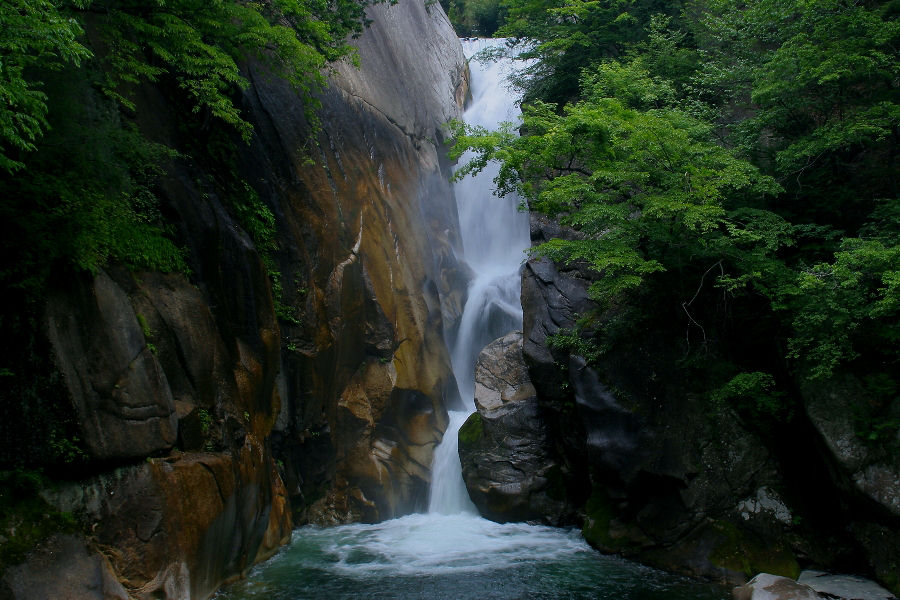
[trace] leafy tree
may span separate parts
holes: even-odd
[[[527,91],[526,97],[562,104],[577,97],[579,92],[579,80],[582,69],[596,66],[602,60],[623,56],[628,48],[647,37],[646,27],[654,14],[679,15],[681,3],[656,0],[505,0],[506,23],[498,31],[498,36],[511,37],[522,51],[520,57],[527,59],[538,59],[526,70],[522,81]]]
[[[735,142],[767,170],[773,171],[788,191],[781,212],[796,220],[835,224],[843,228],[858,228],[867,218],[875,199],[898,196],[896,155],[900,117],[896,85],[900,71],[898,56],[900,24],[881,4],[844,0],[817,0],[810,2],[785,2],[774,0],[754,0],[746,3],[718,0],[711,2],[701,21],[708,44],[702,68],[698,72],[698,86],[727,104],[725,109],[742,111],[747,117],[734,120]]]
[[[458,172],[463,175],[480,168],[490,159],[499,159],[502,164],[497,183],[501,193],[517,190],[527,201],[530,209],[554,216],[583,234],[577,239],[554,239],[534,249],[557,260],[584,260],[601,275],[591,287],[597,299],[610,305],[624,292],[639,287],[653,273],[693,266],[701,272],[712,262],[726,258],[741,242],[768,243],[772,250],[779,246],[780,239],[767,240],[763,216],[727,210],[737,196],[775,194],[780,190],[774,181],[711,140],[711,127],[673,107],[641,109],[631,107],[664,104],[672,89],[654,81],[638,66],[607,63],[585,77],[585,100],[565,106],[560,116],[555,106],[539,102],[524,108],[523,136],[517,137],[507,130],[496,134],[460,126],[455,151],[474,149],[479,157]]]
[[[56,70],[67,64],[77,65],[91,56],[91,52],[77,40],[84,32],[76,20],[60,11],[57,3],[50,0],[8,0],[0,4],[0,170],[13,172],[23,168],[22,155],[36,149],[35,143],[47,128],[47,98],[40,81],[27,77],[26,72],[35,68]]]

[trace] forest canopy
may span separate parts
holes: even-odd
[[[584,315],[579,338],[560,338],[583,353],[588,341],[594,357],[649,331],[683,347],[682,369],[696,392],[718,399],[729,399],[753,417],[784,415],[799,387],[850,375],[861,382],[868,400],[857,415],[861,434],[872,441],[893,439],[900,421],[891,411],[900,393],[900,205],[898,189],[900,3],[851,0],[702,0],[679,2],[644,0],[502,0],[499,36],[507,36],[512,53],[536,60],[518,80],[525,92],[522,124],[496,133],[457,124],[455,153],[472,148],[478,155],[461,173],[480,169],[488,159],[500,161],[499,192],[518,192],[531,210],[555,217],[577,233],[569,239],[553,239],[533,249],[536,254],[589,266],[596,275],[591,291],[599,307],[596,314]]]

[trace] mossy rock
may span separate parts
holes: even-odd
[[[795,579],[800,575],[801,569],[793,552],[780,543],[767,543],[744,531],[732,523],[725,521],[715,521],[711,526],[722,538],[709,557],[710,562],[717,567],[743,573],[750,578],[759,573],[768,573]]]
[[[627,556],[632,556],[645,546],[648,540],[644,534],[633,524],[619,523],[620,527],[617,535],[610,534],[610,528],[611,522],[618,517],[615,507],[605,490],[595,487],[585,506],[585,519],[582,531],[583,538],[593,547],[602,552],[611,553],[620,553]]]
[[[484,437],[484,429],[483,420],[480,414],[476,412],[467,418],[465,422],[460,428],[458,434],[459,444],[462,446],[471,446],[478,443]]]
[[[38,494],[44,483],[43,479],[37,472],[16,470],[0,472],[0,543],[0,571],[9,566],[21,563],[25,560],[26,554],[55,533],[74,533],[81,529],[71,514],[60,512],[46,502]]]
[[[606,493],[595,487],[585,506],[585,519],[582,531],[583,538],[592,546],[602,551],[614,551],[613,542],[609,534],[609,525],[613,515],[611,503]]]

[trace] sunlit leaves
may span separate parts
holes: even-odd
[[[83,31],[76,21],[58,10],[58,3],[50,0],[4,0],[0,5],[0,169],[11,172],[22,168],[24,164],[17,156],[22,152],[34,150],[36,142],[46,128],[46,96],[41,90],[41,82],[26,78],[26,70],[37,67],[52,69],[67,63],[77,64],[92,55],[78,40]]]
[[[755,233],[736,218],[752,221],[746,212],[735,218],[729,214],[728,204],[743,195],[762,196],[780,191],[775,182],[709,139],[711,127],[672,107],[656,108],[670,92],[665,83],[652,80],[639,65],[605,64],[584,77],[584,100],[564,107],[561,115],[553,105],[538,102],[524,108],[521,138],[507,131],[495,132],[457,127],[457,153],[464,149],[475,152],[475,159],[462,168],[462,173],[480,169],[489,160],[500,160],[502,170],[497,182],[501,190],[517,189],[526,199],[530,208],[555,217],[581,234],[575,239],[556,239],[537,247],[535,251],[560,261],[584,261],[601,275],[591,289],[600,302],[609,302],[622,293],[641,286],[647,276],[676,266],[684,253],[668,251],[669,246],[687,246],[699,258],[715,253],[723,258],[738,245],[761,246],[763,253],[775,251],[785,240],[774,234]]]

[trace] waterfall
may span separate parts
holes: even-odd
[[[237,600],[323,598],[349,600],[376,595],[382,598],[565,598],[643,598],[649,600],[725,600],[729,591],[669,577],[619,558],[599,555],[584,542],[578,529],[558,529],[522,523],[494,523],[478,516],[464,486],[457,449],[458,429],[474,408],[474,362],[483,345],[507,332],[521,327],[519,267],[529,243],[527,216],[516,211],[517,198],[494,198],[491,192],[496,169],[487,169],[476,178],[467,178],[455,187],[465,259],[474,272],[458,333],[450,344],[454,371],[467,410],[450,412],[450,423],[435,454],[429,513],[409,515],[376,524],[352,524],[334,527],[307,526],[295,533],[291,546],[228,591],[215,596],[221,600]],[[509,63],[486,66],[471,62],[473,101],[464,116],[467,122],[491,128],[517,118],[516,99],[505,87],[504,76]],[[501,40],[464,41],[466,57]]]
[[[528,217],[517,209],[519,199],[513,195],[500,198],[493,195],[493,181],[500,167],[492,163],[476,176],[466,178],[454,185],[462,240],[462,256],[458,257],[470,266],[474,274],[467,291],[467,298],[451,350],[451,362],[465,410],[450,412],[450,420],[442,442],[435,451],[429,507],[430,513],[453,514],[463,512],[476,513],[463,482],[458,454],[458,430],[474,410],[474,367],[478,354],[485,345],[504,334],[522,327],[519,268],[530,243]],[[499,39],[463,40],[463,50],[470,64],[472,100],[463,117],[466,123],[495,130],[502,122],[518,120],[518,98],[505,81],[512,70],[511,60],[505,58],[485,64],[470,58],[479,51],[505,43]],[[472,157],[467,154],[460,158],[461,165]]]

